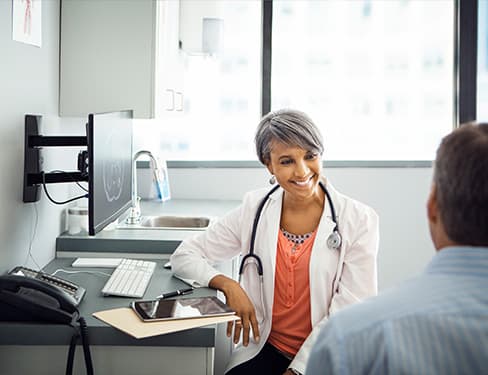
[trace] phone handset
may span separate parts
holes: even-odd
[[[42,321],[55,323],[70,324],[78,315],[74,299],[70,298],[70,296],[53,286],[39,280],[24,276],[14,275],[0,276],[0,302],[3,306],[4,313],[10,315],[1,320],[22,321]]]

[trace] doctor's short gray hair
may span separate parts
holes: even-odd
[[[256,132],[255,139],[256,152],[259,159],[262,164],[267,165],[270,160],[271,147],[273,141],[277,141],[287,145],[301,148],[308,151],[316,152],[322,155],[324,151],[323,138],[318,128],[308,116],[304,113],[296,110],[288,109],[283,109],[276,111],[270,112],[261,119]]]

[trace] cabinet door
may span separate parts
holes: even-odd
[[[79,1],[64,0],[61,6],[60,86],[60,116],[69,116],[84,117],[89,113],[133,109],[135,118],[151,118],[155,116],[155,97],[158,38],[159,29],[158,20],[159,1],[147,0],[137,0],[115,1],[111,0]]]
[[[183,58],[182,53],[179,47],[180,5],[180,0],[164,1],[160,4],[159,15],[160,26],[165,29],[159,32],[159,48],[158,71],[157,69],[158,79],[157,95],[156,112],[158,117],[163,116],[172,116],[177,115],[183,112]]]
[[[188,375],[214,375],[213,367],[214,349],[202,347],[188,347],[126,346],[117,346],[91,345],[91,352],[95,374],[140,375]],[[64,374],[66,365],[65,360],[67,351],[64,345],[40,345],[34,346],[28,345],[14,346],[6,345],[1,347],[0,374],[5,375],[34,374],[38,375],[51,374]],[[81,350],[76,353],[73,374],[86,374]]]

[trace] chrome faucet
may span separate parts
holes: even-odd
[[[151,152],[146,150],[142,150],[135,153],[132,160],[132,195],[131,197],[132,201],[132,205],[127,218],[126,221],[127,224],[139,224],[141,220],[140,199],[137,195],[137,165],[136,163],[138,158],[142,155],[147,155],[151,159],[153,166],[153,172],[156,177],[158,176],[158,164],[155,158]]]

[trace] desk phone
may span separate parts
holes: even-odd
[[[58,277],[45,273],[41,271],[37,271],[21,266],[17,266],[8,273],[14,275],[24,276],[29,278],[33,278],[51,285],[56,287],[73,298],[75,302],[76,306],[80,303],[86,291],[84,288],[73,283]]]

